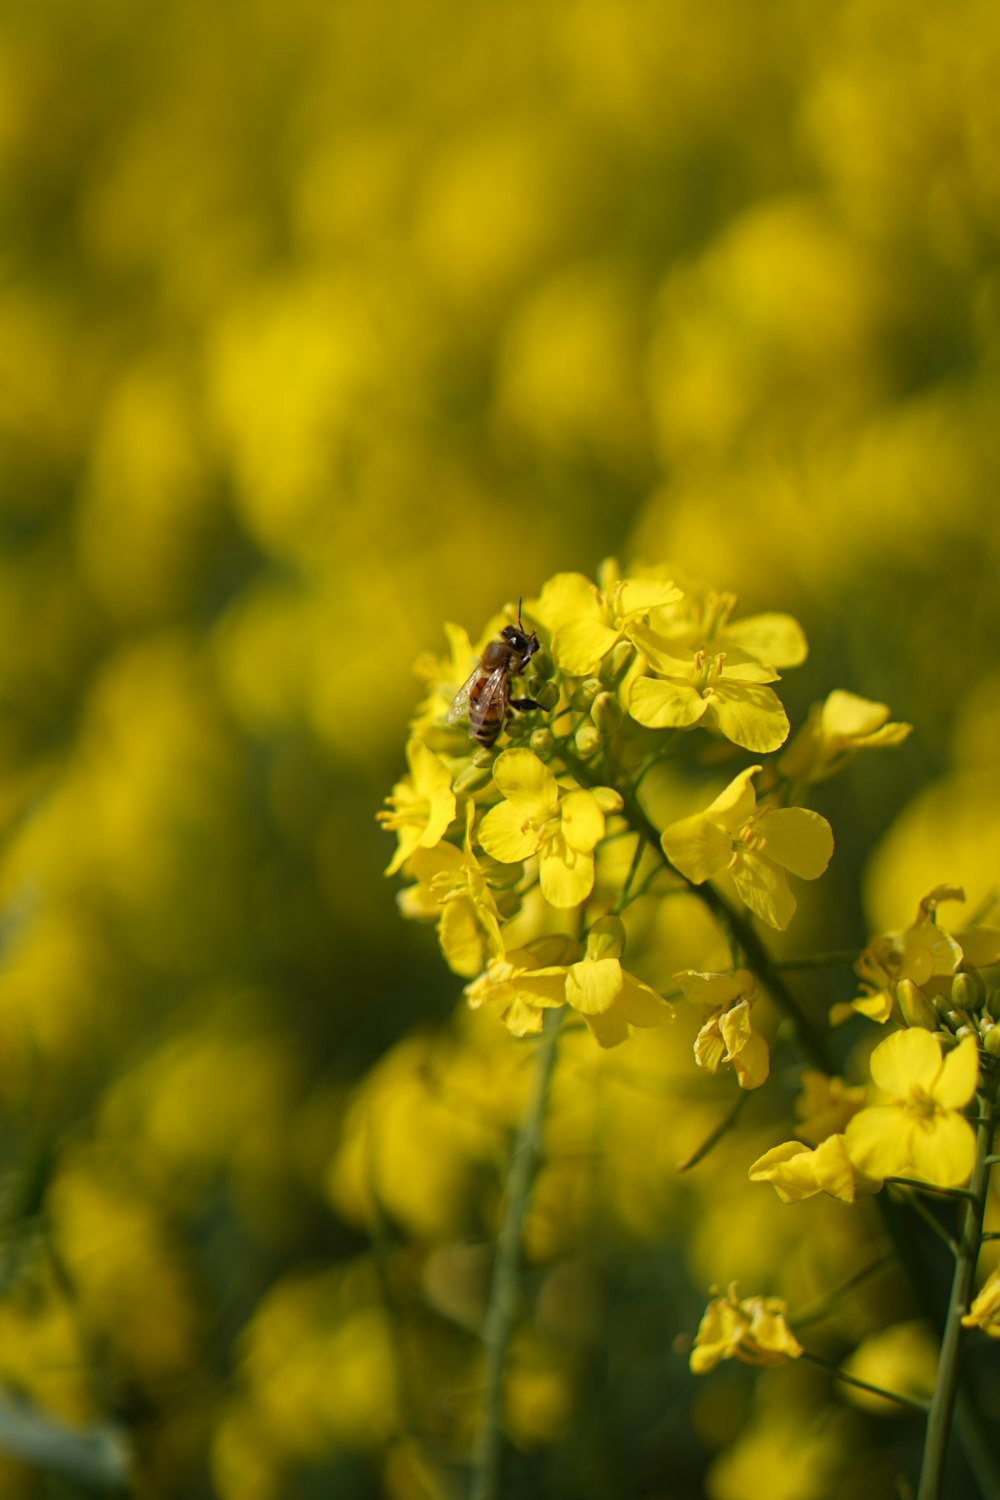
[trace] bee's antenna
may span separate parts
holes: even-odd
[[[523,596],[519,597],[518,614],[518,627],[523,630],[521,615]]]

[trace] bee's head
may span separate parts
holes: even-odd
[[[522,663],[526,663],[540,647],[537,635],[534,631],[528,633],[519,625],[505,626],[501,631],[501,635],[522,659]]]
[[[501,635],[522,658],[522,666],[527,663],[540,647],[537,635],[534,631],[528,632],[524,629],[521,614],[522,602],[519,598],[517,626],[512,625],[502,628]]]

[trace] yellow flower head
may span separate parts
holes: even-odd
[[[723,1063],[732,1064],[741,1088],[750,1089],[758,1087],[766,1080],[769,1070],[769,1049],[766,1040],[752,1030],[750,1012],[757,995],[756,981],[748,970],[739,970],[731,974],[708,974],[687,970],[675,974],[674,978],[688,1000],[702,1005],[706,1011],[706,1018],[694,1045],[695,1062],[702,1068],[714,1074]]]
[[[716,1367],[723,1359],[734,1358],[754,1366],[776,1365],[800,1356],[803,1351],[788,1326],[786,1319],[786,1304],[782,1299],[756,1296],[739,1300],[737,1283],[732,1282],[726,1295],[713,1298],[703,1315],[689,1361],[692,1374],[703,1374]]]
[[[872,1079],[887,1101],[862,1110],[849,1122],[845,1134],[847,1150],[854,1165],[872,1176],[915,1175],[941,1188],[964,1184],[974,1164],[975,1140],[972,1128],[962,1112],[975,1096],[979,1073],[978,1050],[973,1036],[966,1036],[955,1049],[943,1056],[940,1040],[928,1031],[919,1028],[893,1033],[873,1051],[870,1061]]]
[[[682,593],[670,582],[646,579],[608,581],[610,586],[603,591],[580,573],[562,573],[546,582],[532,614],[552,632],[552,656],[559,668],[574,676],[588,676],[595,673],[603,660],[621,639],[631,639],[651,610],[679,599]]]
[[[602,1047],[612,1047],[626,1040],[632,1027],[655,1027],[673,1019],[674,1009],[652,988],[624,969],[620,961],[624,940],[624,927],[619,917],[607,916],[595,922],[588,933],[585,956],[579,962],[551,964],[520,972],[511,980],[522,1006],[543,1008],[567,1004],[582,1016],[594,1037]],[[540,1030],[540,1018],[538,1024],[527,1026],[526,1030]]]
[[[779,761],[779,772],[789,780],[802,784],[815,783],[837,774],[860,750],[898,746],[911,732],[912,726],[902,722],[889,722],[890,710],[886,705],[868,700],[843,690],[834,690],[824,702],[813,707],[806,722]]]
[[[590,894],[594,879],[594,849],[605,834],[605,814],[621,808],[621,795],[607,788],[563,790],[548,767],[530,750],[518,747],[503,751],[494,762],[494,779],[505,800],[486,813],[478,833],[482,848],[500,863],[514,863],[538,854],[541,891],[549,904],[562,910],[580,905]]]
[[[665,853],[677,870],[695,885],[730,871],[743,904],[770,925],[783,930],[797,907],[787,883],[786,870],[804,879],[816,879],[826,868],[833,850],[832,832],[825,818],[808,809],[766,807],[758,809],[751,779],[762,767],[754,766],[741,773],[703,812],[673,823],[664,832],[661,840]]]
[[[398,830],[398,848],[384,873],[394,874],[418,848],[432,848],[440,842],[455,816],[456,799],[452,789],[452,778],[450,768],[418,738],[411,738],[405,749],[411,774],[395,785],[391,795],[386,798],[389,808],[376,814],[378,821],[385,827]]]
[[[837,1024],[856,1012],[882,1024],[888,1021],[896,1008],[899,986],[912,983],[927,1002],[945,992],[963,960],[963,949],[959,941],[936,921],[936,907],[943,899],[961,900],[965,897],[960,887],[938,886],[921,901],[915,921],[905,931],[882,934],[872,938],[857,960],[855,970],[861,981],[861,994],[851,1002],[831,1008],[831,1024]],[[997,961],[988,956],[987,962]]]
[[[972,1304],[969,1313],[962,1317],[962,1324],[967,1327],[978,1327],[991,1338],[1000,1339],[1000,1266],[992,1271]]]
[[[557,934],[542,936],[492,959],[483,973],[464,988],[469,1007],[475,1009],[487,1004],[502,1005],[501,1019],[516,1037],[541,1033],[544,1009],[565,1005],[565,967],[579,956],[581,944],[566,936]]]

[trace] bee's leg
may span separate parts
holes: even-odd
[[[509,705],[519,711],[528,711],[537,709],[540,707],[539,703],[532,699],[528,698],[522,698],[516,699],[512,698]]]

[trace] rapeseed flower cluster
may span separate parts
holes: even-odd
[[[573,1011],[605,1048],[625,1040],[632,1028],[660,1025],[673,1017],[669,1000],[624,964],[632,905],[717,883],[724,896],[774,928],[785,928],[797,907],[788,877],[815,880],[833,854],[833,832],[821,814],[789,802],[790,780],[775,767],[754,787],[764,762],[746,766],[699,810],[700,797],[688,817],[662,822],[644,791],[645,776],[745,751],[759,757],[776,753],[788,738],[789,722],[776,690],[781,669],[802,663],[808,647],[796,620],[776,613],[739,618],[736,596],[676,581],[667,569],[639,569],[626,577],[611,560],[601,566],[596,584],[577,572],[556,574],[531,598],[493,618],[476,644],[459,625],[446,625],[447,653],[418,663],[427,691],[412,721],[407,774],[395,787],[379,820],[398,840],[386,872],[410,879],[399,899],[405,916],[435,922],[446,963],[465,980],[471,1005],[493,1003],[516,1036],[539,1032],[546,1008]],[[710,1072],[730,1062],[743,1088],[757,1087],[768,1074],[768,1044],[749,1024],[755,990],[736,975],[691,973],[676,980],[684,994],[707,1009],[695,1056]],[[634,859],[624,880],[614,857],[614,844],[633,835]]]

